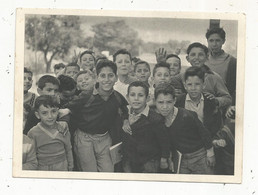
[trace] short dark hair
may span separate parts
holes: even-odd
[[[98,62],[102,60],[107,60],[109,59],[105,56],[99,56],[96,58],[96,62],[95,62],[97,66],[97,64]]]
[[[175,94],[175,89],[172,84],[168,83],[163,83],[159,84],[159,85],[155,87],[154,94],[155,101],[157,99],[158,95],[162,94],[167,95],[169,94],[172,95],[173,99],[176,97]]]
[[[31,75],[32,78],[33,74],[33,73],[29,68],[25,67],[24,68],[24,73],[32,74]]]
[[[132,62],[136,63],[140,61],[141,61],[141,59],[136,57],[133,57],[132,60]]]
[[[80,67],[77,63],[74,62],[70,63],[67,65],[66,64],[65,71],[66,73],[67,67],[77,67],[78,69],[78,71],[80,71]]]
[[[59,90],[61,92],[67,90],[71,91],[72,90],[76,89],[76,83],[73,78],[70,77],[65,75],[62,75],[58,76],[58,79],[60,83]]]
[[[150,71],[151,71],[150,68],[150,66],[148,62],[140,60],[141,61],[136,62],[135,66],[134,67],[134,72],[136,72],[136,69],[139,64],[145,64],[149,70]]]
[[[125,49],[121,49],[117,51],[116,51],[114,55],[113,53],[113,62],[117,61],[116,60],[117,55],[122,54],[124,54],[129,55],[131,62],[132,60],[131,53]]]
[[[55,108],[53,107],[59,108],[60,106],[60,105],[58,101],[57,97],[48,95],[42,95],[38,97],[37,97],[35,101],[34,108],[37,111],[42,104],[45,108],[46,107]]]
[[[192,76],[196,76],[199,77],[204,83],[204,79],[205,73],[202,69],[201,67],[191,66],[193,67],[189,67],[185,72],[184,77],[184,81],[186,81],[188,77]]]
[[[59,88],[60,84],[59,81],[56,77],[49,75],[45,75],[41,77],[40,78],[37,83],[38,87],[38,88],[42,89],[44,88],[46,83],[52,83],[53,85],[57,85]]]
[[[187,49],[187,53],[189,56],[189,54],[193,48],[199,48],[203,49],[206,55],[208,55],[208,48],[204,45],[198,42],[193,42],[195,43],[190,44]]]
[[[130,89],[133,87],[142,87],[144,89],[146,97],[149,95],[149,87],[146,85],[147,84],[141,81],[135,81],[131,83],[130,83],[127,90],[127,94],[129,95]]]
[[[206,35],[206,39],[207,39],[213,34],[218,34],[224,41],[226,37],[226,34],[223,28],[210,28],[212,29],[207,29]]]
[[[177,58],[179,61],[179,66],[181,70],[181,60],[179,56],[174,54],[168,54],[166,57],[166,61],[170,58]]]
[[[85,50],[87,51],[82,52],[80,56],[80,61],[81,63],[82,56],[86,54],[88,54],[92,56],[94,60],[95,63],[96,60],[94,54],[94,52],[90,50]]]
[[[115,63],[109,60],[103,60],[99,61],[96,67],[96,72],[98,76],[99,74],[100,73],[102,68],[106,67],[110,67],[116,76],[117,74],[117,67]]]
[[[58,63],[60,64],[55,64],[54,66],[54,70],[62,68],[65,68],[65,65],[62,63]]]
[[[168,69],[169,73],[170,71],[170,65],[168,63],[164,62],[160,62],[156,64],[155,65],[153,69],[153,77],[155,75],[157,68],[163,67]]]
[[[93,78],[95,79],[95,75],[92,71],[87,69],[88,70],[81,71],[78,73],[77,74],[75,79],[77,82],[77,78],[81,75],[84,74],[88,74]]]

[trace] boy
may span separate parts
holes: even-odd
[[[117,69],[116,65],[111,61],[107,60],[100,60],[96,68],[98,88],[95,88],[92,94],[86,93],[81,93],[78,98],[74,100],[67,105],[71,112],[71,119],[77,127],[74,138],[74,149],[76,156],[76,160],[78,163],[78,170],[86,172],[114,172],[114,167],[111,158],[109,149],[111,145],[120,142],[118,132],[114,130],[114,124],[116,121],[118,115],[121,114],[121,119],[128,119],[127,102],[120,93],[114,91],[113,87],[117,79],[117,74],[116,76]],[[128,124],[128,120],[126,120]]]
[[[169,148],[166,131],[164,124],[163,117],[155,112],[154,110],[150,110],[149,106],[147,104],[148,94],[149,90],[147,85],[140,81],[135,81],[130,84],[128,88],[127,99],[129,103],[129,122],[131,127],[131,131],[125,133],[123,137],[123,152],[124,170],[125,172],[144,173],[155,173],[159,172],[159,167],[164,168],[168,168],[167,159],[169,156]]]
[[[80,66],[76,63],[72,62],[74,63],[69,63],[65,68],[65,72],[64,72],[66,76],[68,76],[74,79],[75,79],[75,78],[77,74],[80,70]]]
[[[95,74],[93,73],[89,70],[84,70],[86,71],[80,71],[76,76],[77,88],[77,92],[79,96],[79,93],[83,92],[84,93],[92,93],[92,92],[94,88],[94,86],[96,82]]]
[[[41,121],[28,132],[28,136],[34,141],[36,149],[36,153],[38,162],[38,170],[53,171],[73,171],[73,163],[72,148],[70,140],[70,135],[68,126],[66,122],[60,122],[56,121],[58,116],[59,103],[56,97],[47,95],[42,95],[37,98],[35,104],[35,113],[36,117]]]
[[[219,129],[222,127],[222,122],[221,113],[220,113],[214,100],[211,100],[207,98],[207,97],[203,95],[204,81],[204,74],[205,74],[200,67],[195,67],[195,66],[188,68],[185,73],[184,79],[184,83],[187,94],[181,95],[177,97],[176,105],[174,106],[184,108],[192,111],[197,113],[199,119],[209,131],[212,137],[214,137]]]
[[[117,68],[118,81],[115,83],[114,88],[116,90],[120,93],[125,97],[126,97],[127,89],[130,83],[137,80],[137,79],[129,75],[131,69],[132,63],[131,55],[128,51],[124,49],[121,49],[117,51],[116,52],[113,56],[113,62],[116,64]]]
[[[56,76],[58,76],[61,70],[62,73],[62,71],[65,67],[66,66],[62,63],[58,63],[60,64],[55,64],[54,67],[54,72]]]
[[[170,66],[170,73],[171,77],[175,76],[179,74],[181,69],[181,60],[177,55],[173,54],[170,54],[166,56],[166,64],[167,62]]]
[[[172,85],[167,83],[159,84],[155,89],[155,103],[157,111],[163,116],[165,117],[165,124],[167,128],[168,132],[168,136],[171,146],[181,153],[182,153],[181,165],[180,168],[179,173],[184,174],[213,174],[213,167],[215,164],[215,158],[210,135],[207,129],[206,129],[198,118],[196,113],[182,108],[178,108],[174,107],[176,100],[175,95],[175,91]]]
[[[87,50],[83,52],[80,56],[80,65],[83,70],[87,70],[94,71],[95,67],[95,61],[94,52],[92,51]]]
[[[206,37],[210,54],[206,63],[209,68],[213,71],[219,74],[226,84],[228,90],[232,98],[233,105],[235,105],[236,85],[236,76],[237,62],[236,58],[226,53],[222,48],[222,47],[225,42],[226,38],[226,34],[223,28],[213,28],[207,30]]]
[[[145,61],[141,61],[141,60],[137,62],[136,63],[134,66],[134,70],[136,78],[140,81],[144,82],[148,87],[150,86],[149,83],[149,78],[151,74],[150,65]]]
[[[45,75],[41,77],[38,82],[38,86],[37,91],[39,95],[47,95],[56,96],[58,95],[59,87],[60,84],[57,78],[53,76],[49,75]],[[28,131],[39,122],[39,120],[35,115],[35,111],[33,108],[28,115],[27,119],[23,133],[26,135],[27,135]]]

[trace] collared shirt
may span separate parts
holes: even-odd
[[[167,122],[167,120],[165,123],[167,127],[171,126],[173,123],[178,113],[178,108],[176,107],[174,107],[174,110],[171,120]]]
[[[148,105],[147,104],[143,111],[137,114],[133,113],[132,107],[130,105],[126,106],[128,107],[129,113],[129,121],[130,125],[131,125],[137,121],[138,120],[139,120],[142,115],[146,116],[147,117],[149,113],[149,109],[150,109]]]
[[[186,96],[185,105],[185,109],[196,112],[200,121],[203,122],[204,115],[203,111],[204,109],[204,98],[202,94],[201,97],[200,101],[196,106],[196,103],[192,101],[188,93]]]

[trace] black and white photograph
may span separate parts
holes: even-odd
[[[18,9],[16,21],[15,95],[13,177],[122,180],[203,182],[228,183],[242,183],[243,146],[243,129],[245,53],[245,15],[238,13],[208,13],[153,11],[115,11],[43,9]]]

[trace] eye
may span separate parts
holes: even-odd
[[[150,71],[148,69],[144,69],[145,74],[146,73]]]
[[[112,74],[107,75],[110,77],[108,78],[113,78],[115,75],[111,73]]]

